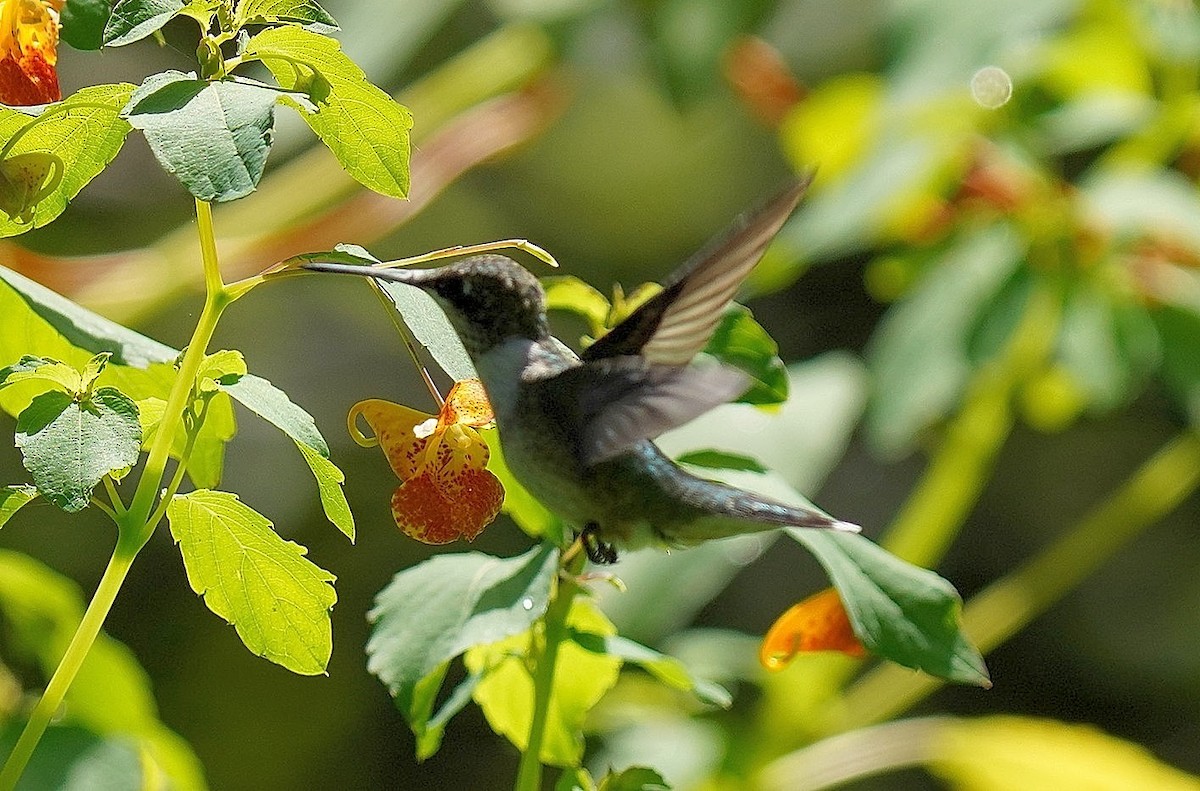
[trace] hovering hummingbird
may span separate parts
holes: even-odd
[[[578,528],[588,557],[597,564],[617,561],[616,545],[630,550],[651,544],[678,546],[785,526],[855,530],[859,528],[814,510],[789,505],[687,473],[653,443],[653,438],[743,394],[752,382],[746,373],[710,359],[694,360],[707,343],[738,288],[799,201],[808,182],[792,184],[757,211],[744,216],[665,280],[662,290],[577,356],[550,335],[544,292],[536,277],[510,258],[483,254],[431,270],[389,269],[333,263],[305,263],[305,270],[352,274],[413,285],[429,292],[444,310],[475,366],[493,407],[506,461],[512,473],[543,505]]]

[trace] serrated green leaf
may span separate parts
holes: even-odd
[[[428,293],[417,287],[397,282],[375,281],[396,307],[402,319],[420,345],[425,348],[442,369],[456,381],[479,377],[457,334],[442,310]]]
[[[8,158],[50,152],[61,162],[62,176],[57,186],[35,205],[30,222],[22,222],[0,213],[0,238],[16,235],[46,225],[59,216],[85,185],[98,175],[119,152],[131,126],[118,116],[133,91],[132,84],[90,86],[82,89],[60,102],[50,105],[36,118],[9,108],[0,108],[0,140],[9,141],[23,129],[28,128],[6,153]]]
[[[65,392],[72,394],[82,391],[84,387],[79,371],[70,366],[55,360],[26,355],[13,365],[0,369],[0,387],[15,384],[23,381],[38,380],[47,381],[60,387]]]
[[[238,15],[248,24],[272,24],[282,22],[296,23],[313,32],[327,35],[339,29],[333,17],[314,0],[244,0],[238,7]]]
[[[353,541],[356,535],[353,517],[342,489],[345,476],[329,457],[329,448],[310,415],[289,399],[285,393],[263,378],[247,374],[235,377],[231,376],[216,380],[216,386],[253,412],[281,430],[294,441],[316,479],[323,510],[329,520]]]
[[[572,631],[572,639],[586,650],[605,654],[619,659],[624,663],[632,663],[638,665],[666,685],[694,694],[701,702],[722,708],[729,708],[732,704],[732,698],[727,690],[715,683],[695,677],[683,663],[676,658],[663,654],[634,641],[615,634],[601,635]]]
[[[18,417],[16,443],[22,454],[23,463],[43,496],[67,512],[79,511],[88,505],[92,490],[106,474],[126,469],[137,463],[141,442],[141,431],[135,402],[114,388],[104,386],[80,401],[60,391],[50,391],[36,397]]]
[[[444,675],[446,662],[475,645],[495,641],[526,631],[546,610],[559,555],[553,546],[543,544],[516,558],[501,559],[474,552],[438,556],[399,573],[378,596],[368,617],[374,626],[367,646],[368,670],[386,685],[417,736],[424,734],[431,705],[433,674]]]
[[[345,496],[342,486],[345,480],[345,475],[333,462],[321,454],[318,450],[300,442],[295,442],[317,481],[320,500],[325,514],[329,521],[349,538],[353,542],[355,538],[355,526],[350,508]]]
[[[117,0],[103,30],[103,45],[116,47],[131,43],[147,36],[160,29],[183,8],[188,0]]]
[[[778,345],[754,319],[750,311],[743,306],[734,304],[727,310],[704,350],[708,354],[749,374],[755,382],[748,391],[737,399],[738,402],[759,405],[773,405],[783,403],[788,398],[788,377],[786,367],[778,354]]]
[[[62,9],[60,18],[62,23],[61,40],[77,50],[99,50],[103,44],[103,34],[110,15],[112,5],[111,0],[67,0]]]
[[[35,487],[27,485],[13,485],[0,487],[0,528],[22,507],[37,497],[38,493]]]
[[[204,490],[174,496],[166,509],[171,532],[181,551],[190,586],[214,613],[233,624],[244,645],[252,652],[301,675],[316,675],[325,672],[332,650],[330,611],[336,601],[332,575],[305,558],[306,548],[277,536],[268,520],[230,493]]]
[[[982,657],[963,632],[961,626],[961,599],[951,584],[933,572],[903,561],[860,535],[841,532],[788,528],[785,532],[809,549],[825,569],[838,592],[858,639],[872,653],[903,665],[952,681],[988,687],[990,682]]]
[[[617,681],[622,661],[614,656],[587,651],[570,639],[559,647],[552,684],[545,733],[540,757],[541,763],[559,766],[579,765],[583,750],[582,726],[587,713]],[[533,683],[527,662],[531,635],[522,633],[493,644],[473,647],[464,656],[469,672],[484,674],[474,693],[474,698],[481,707],[492,729],[503,735],[521,751],[527,746],[533,707]],[[575,598],[566,625],[577,632],[606,637],[615,633],[615,628],[593,603],[583,598]]]
[[[275,103],[283,95],[278,91],[246,81],[224,80],[213,82],[197,79],[194,75],[171,71],[148,77],[131,97],[123,113],[133,127],[142,130],[156,157],[165,170],[175,175],[197,199],[210,202],[234,200],[252,192],[261,178],[271,144]]]
[[[265,30],[250,39],[243,57],[260,59],[285,90],[306,92],[319,109],[313,114],[291,99],[283,99],[296,109],[353,178],[374,191],[397,198],[406,197],[409,189],[409,131],[412,125],[411,113],[366,79],[365,74],[342,52],[337,41],[297,27],[285,26]],[[312,73],[305,73],[297,64],[308,66]]]

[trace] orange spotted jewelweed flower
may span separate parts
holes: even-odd
[[[828,588],[807,598],[790,608],[772,625],[764,639],[760,651],[760,661],[767,670],[782,670],[798,653],[820,651],[837,651],[856,657],[864,656],[866,651],[855,635],[852,626],[836,589]]]
[[[401,483],[392,496],[391,509],[397,524],[406,535],[428,544],[445,544],[461,537],[471,542],[498,515],[504,496],[503,485],[486,467],[491,452],[476,430],[494,421],[494,415],[480,381],[474,379],[456,382],[436,417],[381,399],[367,399],[354,405],[347,416],[350,435],[363,447],[380,446]],[[375,435],[368,437],[359,431],[357,420],[361,415]]]
[[[64,0],[0,0],[0,103],[17,106],[39,105],[58,101],[61,97],[56,68],[59,27],[59,16]]]

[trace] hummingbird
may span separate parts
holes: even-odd
[[[653,442],[657,436],[745,393],[752,381],[746,373],[708,358],[698,359],[740,286],[802,197],[808,181],[796,181],[752,213],[746,214],[663,281],[662,290],[577,355],[550,334],[543,288],[533,274],[508,257],[487,253],[432,269],[393,269],[314,261],[301,265],[311,271],[350,274],[413,285],[429,293],[444,311],[475,366],[492,405],[505,459],[513,475],[536,499],[576,529],[589,559],[600,564],[617,562],[617,549],[686,546],[730,536],[788,526],[856,531],[860,528],[812,509],[790,505],[689,473],[666,456]]]

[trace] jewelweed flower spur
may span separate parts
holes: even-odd
[[[760,649],[760,662],[767,670],[781,670],[800,652],[837,651],[856,657],[864,656],[866,651],[855,635],[838,593],[835,588],[827,588],[789,608],[769,629]]]
[[[61,100],[56,68],[59,27],[59,14],[64,0],[0,0],[0,103],[21,106],[44,104]]]
[[[348,416],[349,431],[357,443],[365,447],[380,446],[401,483],[392,496],[391,507],[395,522],[406,535],[428,544],[445,544],[461,537],[471,542],[498,515],[504,496],[503,485],[486,467],[491,451],[475,429],[493,422],[495,416],[478,379],[457,382],[436,416],[380,399],[367,399],[352,406]],[[359,431],[357,421],[361,415],[375,435],[369,438]]]

